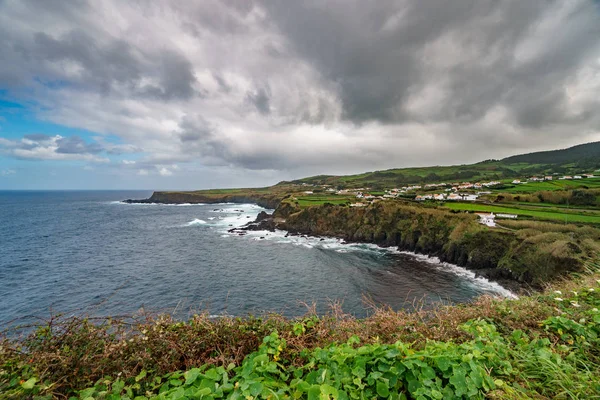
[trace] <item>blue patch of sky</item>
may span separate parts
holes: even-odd
[[[42,120],[36,118],[37,105],[17,101],[7,97],[7,91],[0,91],[0,138],[12,140],[18,140],[28,134],[45,134],[51,136],[59,135],[63,137],[78,136],[88,143],[94,142],[94,137],[102,137],[104,142],[112,144],[123,144],[122,140],[114,135],[102,135],[91,131],[65,126]],[[103,165],[80,160],[30,160],[18,159],[0,154],[0,188],[5,187],[11,180],[12,186],[19,180],[26,176],[31,183],[40,187],[45,187],[44,182],[53,176],[53,170],[57,169],[63,172],[71,171],[65,175],[70,177],[96,175],[95,171],[102,169]],[[120,163],[122,159],[135,160],[139,158],[141,154],[128,154],[116,155],[103,152],[97,156],[110,159],[112,163]],[[94,169],[88,172],[82,168],[87,165],[91,165]],[[24,182],[16,185],[21,188]]]
[[[37,119],[34,112],[28,107],[22,104],[1,98],[2,93],[0,91],[0,137],[11,139],[19,139],[28,134],[42,133],[50,136],[59,135],[65,137],[77,135],[87,142],[92,142],[94,137],[102,137],[107,143],[116,144],[123,144],[123,142],[118,136],[112,135],[104,135],[84,129],[69,127]]]

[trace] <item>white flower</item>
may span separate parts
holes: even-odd
[[[592,312],[598,312],[598,309],[596,308],[591,309]]]
[[[572,291],[575,297],[579,296],[578,295],[578,292],[576,291]]]
[[[596,291],[592,288],[589,288],[588,290],[589,292],[593,292]]]
[[[569,303],[575,307],[580,307],[580,306],[576,301],[572,301]]]
[[[555,290],[554,293],[557,294],[561,295],[563,293],[559,290]]]
[[[554,298],[555,300],[561,302],[559,301],[563,301],[563,299],[559,297],[556,297]]]

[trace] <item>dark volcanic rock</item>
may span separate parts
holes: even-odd
[[[265,230],[273,232],[275,231],[276,225],[274,221],[273,216],[269,214],[264,211],[261,211],[253,222],[251,222],[240,228],[241,230],[250,231],[260,231]]]

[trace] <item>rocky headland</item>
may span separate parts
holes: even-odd
[[[122,201],[126,203],[159,204],[206,204],[229,203],[245,204],[250,203],[255,204],[268,209],[276,209],[284,196],[268,193],[253,193],[227,192],[223,193],[206,191],[188,192],[167,192],[155,191],[149,199],[129,199]]]
[[[384,247],[395,247],[402,250],[438,257],[443,261],[462,266],[517,292],[542,288],[544,284],[569,272],[580,270],[586,259],[594,256],[598,246],[594,244],[600,241],[600,230],[589,227],[520,221],[516,229],[489,228],[478,223],[475,215],[467,213],[458,213],[434,207],[427,207],[404,201],[390,201],[375,203],[362,208],[328,204],[301,208],[287,195],[268,193],[251,193],[156,192],[147,200],[127,200],[128,203],[205,203],[210,204],[227,202],[238,203],[253,203],[275,211],[271,214],[262,211],[254,221],[241,228],[234,228],[232,232],[242,234],[249,230],[260,231],[286,230],[290,235],[322,236],[339,238],[348,242],[371,243]]]

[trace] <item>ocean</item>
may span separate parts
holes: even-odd
[[[148,198],[151,191],[0,191],[0,328],[30,322],[56,314],[101,316],[114,315],[130,315],[141,311],[170,313],[184,319],[194,313],[205,312],[215,316],[228,315],[240,316],[276,312],[292,317],[306,313],[308,305],[315,303],[319,313],[327,313],[332,303],[340,304],[345,312],[361,318],[369,314],[369,303],[390,305],[393,309],[412,308],[416,305],[427,307],[439,302],[454,303],[467,302],[482,294],[511,296],[509,291],[460,267],[442,263],[437,259],[364,244],[346,244],[337,239],[286,236],[286,232],[250,232],[244,236],[228,233],[229,229],[251,222],[263,208],[250,204],[177,205],[125,204],[119,201],[130,198]]]

